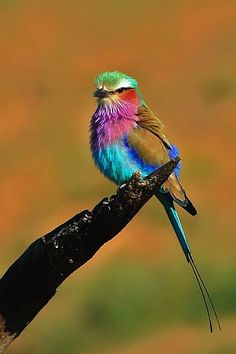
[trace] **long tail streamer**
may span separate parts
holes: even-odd
[[[215,308],[213,302],[211,298],[208,290],[203,280],[203,278],[194,261],[192,255],[191,250],[189,245],[184,231],[182,225],[181,221],[175,208],[173,204],[173,200],[167,195],[159,192],[157,196],[159,200],[163,205],[166,211],[173,228],[175,232],[188,263],[190,263],[193,272],[200,290],[203,300],[207,315],[209,321],[210,331],[213,332],[213,327],[211,317],[211,313],[210,308],[211,308],[218,324],[219,330],[221,330],[220,322]]]
[[[210,330],[212,332],[213,332],[213,328],[212,323],[210,312],[207,300],[208,300],[210,305],[212,309],[218,325],[219,330],[221,330],[221,327],[219,319],[217,313],[210,295],[208,290],[203,280],[202,276],[195,263],[191,254],[190,252],[189,257],[189,262],[190,264],[198,284],[200,291],[202,295],[203,300],[206,310],[209,322]]]

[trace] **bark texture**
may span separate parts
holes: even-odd
[[[138,212],[142,207],[153,195],[173,171],[180,159],[176,157],[144,179],[141,179],[139,173],[135,173],[129,181],[117,190],[117,194],[102,200],[92,211],[84,210],[49,233],[33,242],[29,247],[10,267],[0,280],[0,354],[17,337],[54,295],[56,290],[67,277],[91,258],[98,251],[100,247],[119,233]]]

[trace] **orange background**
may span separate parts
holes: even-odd
[[[151,200],[119,236],[101,249],[96,256],[63,284],[55,297],[10,347],[8,353],[54,353],[59,354],[92,353],[127,354],[133,353],[218,354],[236,354],[236,292],[235,277],[236,263],[235,206],[236,82],[236,1],[152,0],[148,1],[96,1],[54,0],[48,1],[2,0],[0,4],[0,115],[1,119],[0,138],[1,145],[0,194],[1,198],[0,239],[0,263],[3,274],[7,268],[35,238],[39,237],[81,210],[91,208],[103,197],[114,193],[115,187],[96,170],[91,159],[88,142],[89,120],[95,109],[93,80],[103,70],[119,70],[137,78],[146,101],[165,123],[167,135],[180,149],[183,163],[182,181],[188,194],[199,210],[198,216],[194,218],[180,211],[194,255],[207,283],[220,316],[223,330],[210,335],[206,317],[197,287],[162,209],[155,200]]]

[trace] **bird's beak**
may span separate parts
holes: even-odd
[[[98,89],[94,92],[93,96],[96,97],[101,98],[105,98],[109,96],[109,92],[101,88],[102,89]]]

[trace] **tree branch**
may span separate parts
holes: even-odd
[[[0,280],[0,354],[17,337],[54,295],[58,287],[68,276],[91,258],[98,251],[101,246],[119,233],[153,195],[173,171],[180,159],[175,158],[144,179],[140,179],[140,173],[135,173],[128,182],[119,188],[116,195],[103,199],[92,211],[86,210],[79,213],[49,233],[33,242],[29,247],[11,266]]]

